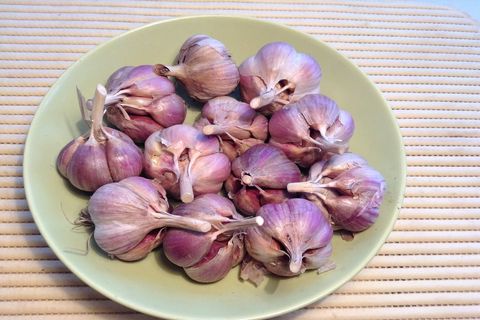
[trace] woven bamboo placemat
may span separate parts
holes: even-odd
[[[68,67],[90,49],[118,34],[153,21],[194,14],[227,14],[251,16],[284,24],[313,35],[339,50],[364,70],[381,90],[398,119],[406,148],[408,167],[406,198],[394,230],[381,250],[364,270],[330,296],[308,307],[282,317],[289,319],[480,319],[480,27],[465,14],[448,8],[416,3],[390,3],[303,0],[299,2],[283,0],[200,1],[30,1],[0,1],[0,319],[144,319],[148,318],[107,299],[83,284],[58,261],[36,228],[25,199],[22,176],[22,156],[27,130],[37,107],[49,88]]]

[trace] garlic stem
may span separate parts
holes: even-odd
[[[245,174],[247,173],[243,174],[242,173],[241,180],[243,184],[244,182],[244,184],[249,186],[252,185],[253,181],[253,177],[249,174]]]
[[[242,220],[233,221],[223,225],[222,226],[219,230],[214,233],[215,238],[219,235],[226,232],[254,226],[262,226],[264,223],[264,218],[260,216],[256,216],[256,217],[244,219]]]
[[[105,100],[107,95],[106,89],[103,85],[99,84],[97,86],[93,102],[92,117],[92,133],[94,137],[97,141],[103,141],[106,139],[103,135],[102,128],[103,130],[103,120]]]
[[[187,171],[184,171],[180,176],[180,197],[183,203],[189,203],[193,201],[194,197],[193,186]]]
[[[161,64],[157,64],[153,66],[153,69],[154,73],[160,76],[172,76],[180,78],[178,79],[183,79],[187,77],[185,66],[182,64],[177,65],[173,66],[169,66]]]
[[[293,252],[291,253],[290,254],[290,261],[289,268],[292,273],[297,274],[301,271],[303,256],[297,252]]]
[[[258,109],[271,103],[274,101],[276,95],[274,89],[268,89],[270,90],[264,92],[260,95],[254,98],[250,101],[250,106],[254,109]]]
[[[190,230],[201,232],[207,232],[211,230],[211,225],[209,222],[189,217],[183,216],[179,216],[165,212],[156,212],[152,214],[158,219],[163,221],[165,226],[175,227]]]
[[[289,183],[287,186],[287,191],[293,193],[297,192],[312,193],[317,193],[327,186],[326,184],[320,184],[309,181],[305,182],[299,182]]]

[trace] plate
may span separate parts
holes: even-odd
[[[405,158],[399,130],[394,116],[378,89],[353,63],[329,46],[307,35],[280,25],[248,18],[220,16],[200,16],[157,22],[125,33],[99,46],[81,58],[61,76],[44,98],[32,122],[26,143],[24,158],[24,180],[28,203],[38,228],[50,247],[61,261],[76,275],[87,284],[112,300],[143,313],[164,318],[189,319],[251,319],[271,317],[289,312],[321,299],[349,280],[366,265],[382,245],[392,228],[402,201],[405,179]],[[351,141],[351,150],[365,157],[373,167],[380,171],[386,179],[388,187],[378,220],[370,229],[357,235],[353,241],[347,243],[336,236],[333,241],[334,252],[332,258],[337,265],[336,269],[319,275],[315,272],[308,272],[298,277],[286,279],[270,277],[258,287],[238,279],[238,268],[231,271],[225,279],[213,284],[203,285],[192,282],[180,271],[166,261],[159,250],[140,262],[127,263],[109,259],[93,243],[87,255],[84,251],[89,234],[73,228],[71,223],[88,201],[88,194],[74,190],[56,171],[55,163],[57,154],[66,143],[87,130],[82,123],[75,90],[77,85],[87,96],[92,95],[97,83],[103,83],[114,70],[125,65],[172,63],[185,38],[198,33],[207,34],[222,41],[230,51],[237,64],[255,53],[263,44],[274,41],[287,41],[300,52],[308,53],[317,59],[324,71],[320,91],[336,100],[341,107],[351,112],[356,123],[356,130]],[[196,113],[192,111],[189,115],[190,122]]]

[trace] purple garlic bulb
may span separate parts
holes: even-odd
[[[147,137],[156,131],[177,124],[181,124],[185,120],[186,114],[186,105],[182,98],[175,94],[175,89],[173,83],[165,77],[159,76],[153,72],[153,65],[141,65],[135,67],[129,66],[120,68],[112,74],[108,80],[106,85],[108,94],[106,100],[107,111],[106,116],[108,121],[131,138],[137,143],[143,143]]]
[[[292,103],[275,113],[270,120],[269,125],[269,132],[271,136],[269,143],[283,150],[287,156],[301,166],[309,167],[314,163],[322,159],[325,155],[338,154],[345,152],[348,148],[348,141],[352,137],[354,129],[354,124],[353,119],[349,113],[339,108],[333,100],[323,95],[317,94],[313,95],[307,95],[296,102]]]
[[[341,155],[335,155],[326,162],[321,162],[311,167],[308,181],[304,182],[292,183],[288,185],[288,190],[292,192],[303,192],[309,197],[315,197],[316,203],[320,203],[323,207],[327,209],[329,216],[335,227],[354,232],[363,231],[372,225],[378,217],[380,206],[382,202],[386,187],[384,178],[379,172],[369,166],[365,160],[359,156],[351,153],[345,153]]]
[[[145,142],[144,164],[146,175],[159,180],[171,196],[184,202],[191,202],[196,195],[219,192],[230,173],[230,162],[227,156],[220,151],[218,138],[206,136],[196,129],[188,125],[176,125],[153,133]]]
[[[279,204],[267,204],[258,211],[257,216],[264,218],[263,226],[253,227],[246,230],[245,244],[248,254],[254,259],[262,263],[270,273],[282,276],[295,276],[311,269],[324,269],[328,265],[332,250],[331,241],[333,234],[332,227],[321,212],[319,208],[307,200],[294,198]]]
[[[175,215],[168,213],[169,206],[165,191],[162,186],[151,180],[140,177],[129,177],[119,182],[107,184],[99,188],[92,196],[88,204],[87,212],[82,219],[91,222],[94,226],[94,238],[99,247],[106,252],[109,256],[116,257],[122,260],[131,261],[138,260],[144,257],[162,241],[163,234],[161,234],[164,227],[184,228],[201,232],[208,232],[211,228],[211,224],[207,221]]]
[[[155,65],[155,71],[158,75],[165,76],[173,76],[182,82],[190,96],[200,101],[206,101],[219,96],[225,96],[232,92],[236,87],[239,81],[239,75],[237,67],[232,60],[230,55],[225,47],[221,42],[206,35],[194,35],[186,40],[182,46],[176,60],[177,65],[171,66],[160,64]]]
[[[234,202],[242,213],[248,215],[255,215],[256,211],[264,204],[281,202],[290,197],[285,189],[288,183],[301,181],[301,173],[298,167],[286,157],[284,153],[277,148],[267,144],[259,144],[252,147],[232,162],[232,175],[225,184],[228,195]]]
[[[296,52],[294,48],[287,43],[281,42],[274,42],[265,45],[254,55],[245,60],[239,67],[241,92],[244,100],[250,104],[252,108],[257,109],[265,115],[269,115],[280,109],[285,105],[291,102],[296,101],[308,94],[316,94],[320,92],[321,68],[314,58],[306,54]]]
[[[93,104],[92,119],[92,127],[89,133],[79,137],[67,144],[60,152],[57,158],[57,167],[62,176],[66,177],[76,188],[85,191],[93,192],[101,186],[115,181],[119,181],[127,177],[140,175],[142,168],[142,152],[127,135],[117,130],[103,126],[103,110],[106,93],[105,88],[100,85],[97,88]]]
[[[172,228],[167,231],[163,243],[163,249],[166,256],[171,262],[183,268],[189,277],[198,282],[208,283],[217,281],[225,277],[229,270],[241,262],[244,254],[243,235],[246,228],[263,224],[263,219],[259,217],[246,219],[237,213],[231,201],[217,194],[204,194],[194,199],[191,203],[183,204],[176,208],[173,213],[182,217],[188,217],[209,222],[213,228],[209,233],[203,233]]]
[[[222,96],[210,100],[203,106],[201,116],[195,123],[194,126],[206,135],[216,135],[220,138],[222,151],[232,160],[252,146],[256,144],[264,143],[268,135],[268,121],[266,117],[256,112],[247,104],[227,96]]]

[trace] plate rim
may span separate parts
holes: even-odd
[[[349,281],[367,265],[385,243],[392,230],[394,225],[398,218],[399,212],[404,200],[406,184],[406,155],[403,139],[397,119],[377,85],[354,63],[343,54],[325,42],[316,38],[309,34],[289,27],[285,25],[266,20],[243,16],[208,14],[206,15],[192,15],[155,21],[119,34],[100,44],[95,46],[85,53],[59,76],[42,99],[36,110],[28,130],[23,154],[22,173],[27,204],[36,225],[49,247],[55,254],[56,258],[62,262],[72,273],[91,288],[113,301],[138,312],[157,317],[164,317],[170,319],[186,319],[185,316],[157,309],[139,306],[127,300],[117,296],[108,290],[90,280],[88,275],[78,270],[60,251],[53,240],[48,236],[39,217],[33,201],[34,197],[30,188],[30,180],[32,176],[29,172],[29,163],[33,161],[31,141],[32,139],[30,134],[38,121],[37,112],[42,112],[46,107],[47,103],[54,95],[63,79],[67,77],[78,64],[87,59],[98,50],[107,46],[116,41],[133,33],[159,25],[185,20],[210,19],[230,19],[254,23],[259,23],[294,32],[313,41],[320,43],[341,57],[343,61],[356,69],[364,80],[371,86],[379,97],[383,106],[387,111],[394,124],[394,129],[401,147],[400,154],[400,171],[396,182],[399,186],[399,192],[394,204],[395,208],[392,213],[392,217],[386,227],[382,232],[380,239],[356,267],[348,270],[345,277],[346,281],[337,283],[320,295],[314,295],[309,299],[304,299],[301,303],[291,304],[286,307],[279,308],[274,312],[257,312],[256,316],[248,319],[263,319],[280,315],[300,309],[330,295],[330,294]],[[245,318],[232,315],[231,319],[243,319]]]

